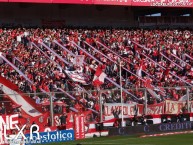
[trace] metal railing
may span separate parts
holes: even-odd
[[[165,99],[177,101],[180,100],[192,101],[193,99],[193,88],[188,86],[182,86],[184,87],[179,86],[181,87],[163,87],[165,94],[161,93],[160,90],[153,90],[156,94],[160,96],[160,100],[158,99],[156,99],[157,103],[164,101]],[[121,96],[121,90],[116,88],[115,89],[97,90],[88,90],[85,92],[86,91],[66,91],[67,93],[71,95],[77,99],[81,99],[79,98],[85,99],[97,101],[99,101],[98,97],[100,97],[100,94],[105,97],[107,97],[107,96],[113,99],[114,101],[114,103],[121,103],[114,100],[116,100],[115,97]],[[146,88],[133,88],[131,89],[127,89],[127,91],[131,92],[137,96],[140,100],[144,100],[144,102],[146,97],[147,99],[147,104],[152,104],[151,99],[154,99],[154,97],[148,92]],[[48,94],[46,94],[41,92],[38,92],[34,93],[22,93],[23,96],[27,96],[30,97],[35,100],[35,96],[38,96],[41,100],[44,98],[49,98]],[[59,99],[72,101],[72,99],[68,97],[65,93],[61,92],[57,91],[59,92],[52,92],[48,93],[55,97],[55,99]],[[133,102],[137,101],[139,104],[139,101],[137,100],[133,100],[132,96],[128,95],[130,94],[123,93],[124,99],[123,98],[123,103],[125,103],[129,101],[133,101]],[[8,96],[11,95],[16,95],[11,93],[9,94],[0,94],[1,102],[3,102],[2,98],[6,95]],[[91,96],[90,97],[88,93],[87,93],[88,92],[93,95]],[[181,98],[183,97],[184,99]]]
[[[186,104],[185,108],[187,113],[193,113],[193,88],[191,87],[185,86],[183,87],[163,87],[165,94],[162,93],[158,90],[153,90],[156,94],[160,96],[160,99],[156,99],[146,88],[139,88],[127,89],[127,92],[128,91],[135,95],[140,99],[138,100],[133,100],[133,97],[128,94],[122,92],[123,94],[123,98],[121,99],[121,90],[116,88],[115,89],[107,90],[90,90],[86,92],[84,91],[67,91],[67,93],[71,95],[76,99],[74,100],[69,97],[69,96],[62,92],[50,92],[51,95],[57,100],[61,100],[66,103],[69,107],[75,107],[75,102],[84,103],[80,101],[85,99],[85,103],[86,102],[84,107],[89,108],[94,110],[96,109],[94,104],[99,104],[100,108],[98,114],[96,112],[98,111],[93,112],[93,114],[97,114],[100,118],[101,123],[102,122],[104,117],[104,106],[109,103],[116,105],[116,103],[120,105],[123,101],[122,105],[137,101],[137,105],[138,104],[144,105],[144,109],[143,114],[147,116],[147,109],[148,105],[154,104],[156,100],[156,103],[161,103],[167,100],[182,102]],[[48,101],[50,97],[46,94],[44,93],[39,92],[35,93],[23,93],[22,96],[33,98],[35,103],[37,97],[42,101],[45,98],[49,98],[47,99]],[[14,95],[16,94],[8,94],[0,94],[0,105],[1,107],[2,103],[6,104],[10,104],[12,101],[9,99],[4,99],[8,97],[5,96]],[[89,96],[87,92],[88,92],[93,96]],[[54,104],[53,103],[50,99],[50,104]],[[37,105],[41,106],[41,102]],[[18,104],[21,105],[23,104]]]

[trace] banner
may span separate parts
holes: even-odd
[[[28,96],[24,95],[19,89],[18,86],[17,86],[8,80],[0,76],[0,86],[2,86],[2,88],[1,88],[5,95],[6,93],[7,95],[7,97],[11,100],[13,104],[17,105],[21,105],[21,110],[22,108],[23,114],[25,114],[27,116],[31,116],[36,117],[40,115],[42,115],[43,112],[41,106],[37,105],[34,101],[33,99]]]
[[[160,104],[147,105],[147,115],[153,115],[164,114],[164,103],[158,103]]]
[[[182,112],[182,108],[185,104],[185,102],[181,102],[175,101],[166,100],[165,103],[165,114],[180,114],[178,113]]]
[[[166,7],[193,7],[193,0],[131,0],[131,5],[134,6],[151,6]]]
[[[104,106],[104,114],[105,120],[107,120],[119,117],[120,119],[121,117],[122,106],[121,103],[106,103]],[[123,104],[123,116],[124,118],[128,118],[129,116],[133,116],[138,114],[138,109],[136,103],[131,103],[133,104]]]
[[[83,114],[79,115],[80,114],[75,114],[74,117],[75,122],[73,123],[75,123],[74,127],[75,133],[75,138],[78,139],[84,139],[85,137],[85,130],[84,119],[84,115]]]
[[[144,105],[142,104],[137,104],[137,116],[141,116],[144,115],[145,111],[144,113]]]

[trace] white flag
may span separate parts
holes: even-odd
[[[142,66],[141,64],[137,70],[136,74],[140,77],[142,77]]]
[[[76,55],[76,56],[73,61],[73,64],[77,66],[82,66],[84,61],[84,57],[86,56],[82,55]]]
[[[29,35],[29,32],[25,31],[27,32],[24,32],[24,35],[25,37]]]
[[[21,36],[17,36],[17,41],[20,42],[21,42]]]

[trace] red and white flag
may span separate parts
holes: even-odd
[[[77,66],[82,66],[84,61],[85,56],[83,55],[76,55],[76,56],[73,61],[73,64]]]
[[[73,81],[82,83],[83,84],[87,84],[86,81],[86,77],[83,73],[79,73],[75,71],[71,71],[65,70],[65,72]]]
[[[95,73],[93,80],[93,85],[97,87],[103,84],[104,83],[104,79],[105,79],[107,75],[103,72],[101,67],[99,66],[98,66]]]

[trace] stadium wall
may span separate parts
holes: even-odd
[[[43,4],[22,4],[16,3],[12,4],[6,3],[1,3],[0,6],[0,25],[3,26],[10,26],[10,27],[19,25],[27,27],[37,26],[41,26],[46,23],[53,26],[54,24],[59,25],[60,25],[60,23],[70,26],[105,26],[122,27],[137,26],[132,9],[132,7],[110,6],[100,6],[78,5],[65,5]]]

